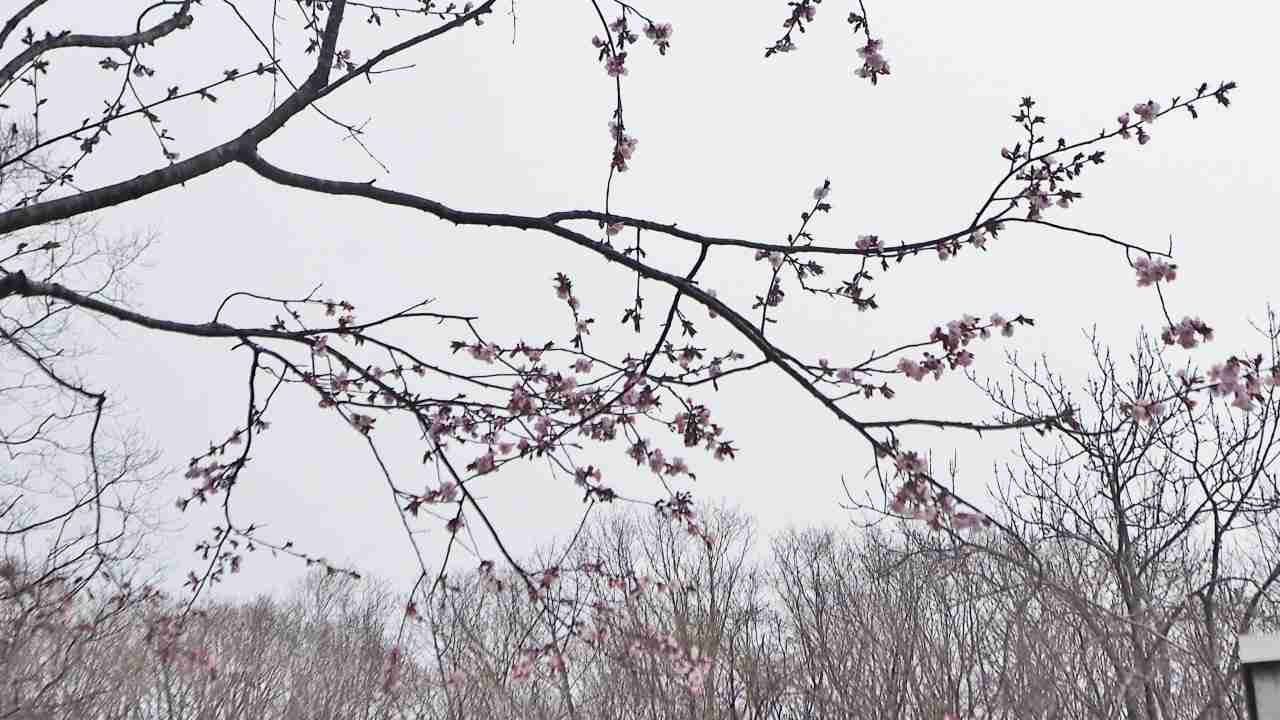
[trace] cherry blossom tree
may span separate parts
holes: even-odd
[[[1212,329],[1189,310],[1175,313],[1167,290],[1179,271],[1167,252],[1069,223],[1083,175],[1100,172],[1108,146],[1130,142],[1149,147],[1157,126],[1189,121],[1230,102],[1235,82],[1192,83],[1185,89],[1144,90],[1129,107],[1089,109],[1104,118],[1096,135],[1056,138],[1031,96],[1016,101],[1008,146],[991,150],[1004,163],[968,214],[934,237],[890,239],[870,228],[850,239],[818,240],[839,199],[839,176],[796,189],[796,229],[779,240],[739,237],[614,210],[624,173],[644,168],[639,136],[624,114],[624,89],[641,79],[633,56],[647,52],[676,63],[678,18],[658,18],[631,3],[591,1],[579,9],[598,20],[598,33],[581,41],[584,63],[596,63],[613,99],[600,124],[609,146],[600,205],[534,213],[458,207],[444,195],[327,175],[306,174],[273,161],[269,143],[312,115],[367,150],[365,126],[334,107],[360,87],[375,94],[385,74],[424,72],[405,62],[416,49],[494,29],[495,0],[462,5],[425,1],[400,5],[334,0],[254,4],[223,0],[231,25],[210,19],[212,3],[168,0],[140,8],[124,33],[67,27],[49,0],[29,0],[0,27],[0,93],[10,112],[30,119],[31,131],[7,147],[0,172],[15,172],[56,154],[0,211],[0,326],[8,337],[22,328],[7,309],[35,302],[55,313],[108,319],[207,341],[211,351],[233,347],[244,371],[244,409],[206,449],[194,449],[185,473],[192,486],[176,502],[185,511],[213,504],[219,518],[188,578],[191,609],[206,586],[238,572],[249,552],[265,548],[338,574],[357,572],[333,565],[319,552],[261,532],[263,518],[243,518],[234,505],[237,486],[256,481],[252,454],[274,434],[273,405],[284,395],[307,394],[320,412],[342,420],[366,447],[417,557],[419,574],[404,612],[406,625],[447,586],[445,568],[455,552],[473,552],[482,576],[518,589],[533,605],[538,639],[524,647],[510,672],[518,676],[550,671],[568,684],[570,647],[588,641],[572,603],[556,593],[566,576],[604,577],[602,568],[546,558],[534,566],[511,550],[485,508],[484,493],[508,466],[529,466],[580,491],[586,509],[614,503],[643,503],[686,535],[713,545],[689,487],[700,467],[749,453],[734,441],[733,420],[716,412],[715,391],[731,392],[746,375],[774,371],[864,444],[885,478],[890,509],[937,530],[1012,532],[978,500],[964,500],[927,471],[923,448],[901,446],[898,430],[916,425],[971,432],[1064,427],[1076,416],[1071,406],[994,423],[971,421],[963,411],[924,419],[893,414],[895,393],[961,372],[1035,323],[1015,306],[942,314],[930,327],[902,328],[900,343],[886,350],[852,346],[826,357],[788,348],[776,332],[781,305],[809,300],[876,316],[879,284],[919,266],[988,250],[1027,227],[1098,242],[1099,261],[1130,262],[1136,283],[1158,294],[1168,341],[1187,348],[1211,340]],[[410,209],[453,226],[520,230],[573,248],[635,282],[635,294],[620,308],[580,296],[569,273],[547,268],[547,291],[564,304],[560,315],[521,338],[495,337],[459,296],[372,318],[360,314],[362,299],[233,289],[205,321],[141,312],[87,284],[35,272],[18,260],[47,257],[23,237],[228,171],[247,168],[258,183],[290,188],[325,202],[337,196],[367,201],[369,210]],[[844,18],[852,34],[849,81],[868,93],[890,81],[893,51],[876,32],[875,11],[859,2]],[[263,98],[268,108],[247,118],[229,113],[236,130],[208,145],[190,148],[168,118],[193,105],[213,116],[230,93]],[[139,175],[98,167],[111,180],[88,189],[77,183],[120,130],[137,125],[154,140],[154,158]],[[1200,393],[1230,396],[1240,414],[1255,411],[1252,399],[1274,376],[1268,366],[1232,359],[1190,386]],[[762,47],[770,62],[782,62],[811,26],[836,14],[818,0],[780,3],[781,36]],[[745,255],[759,263],[753,304],[720,300],[708,279],[714,256]],[[87,62],[108,89],[105,99],[58,98],[84,108],[51,116],[47,88],[64,66]],[[697,693],[708,675],[694,647],[651,636],[636,642]],[[413,428],[430,481],[398,476],[380,438],[402,425]],[[22,355],[27,367],[91,405],[106,403],[102,392],[51,375],[51,359],[35,352]],[[617,352],[594,343],[593,332],[614,316],[634,331],[634,342]],[[624,492],[618,481],[631,467],[652,479],[648,493]],[[428,547],[414,530],[428,525],[446,530],[448,541]],[[404,651],[396,647],[387,661],[387,684],[395,686]],[[1139,423],[1160,414],[1144,397],[1130,411]],[[690,255],[655,251],[657,239]],[[640,578],[607,577],[625,590]]]

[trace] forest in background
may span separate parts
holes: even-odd
[[[1212,604],[1189,598],[1203,568],[1165,563],[1139,578],[1145,612],[1134,616],[1112,567],[1083,544],[1046,543],[1036,571],[920,530],[799,529],[769,541],[756,535],[749,518],[722,508],[709,521],[711,544],[690,538],[656,516],[620,512],[594,520],[546,590],[551,601],[571,604],[589,642],[565,659],[566,673],[539,666],[519,676],[526,647],[546,638],[537,604],[529,604],[525,587],[478,573],[447,579],[432,602],[407,612],[403,594],[378,581],[318,569],[279,597],[201,605],[183,636],[165,637],[161,618],[173,618],[175,601],[157,597],[123,608],[104,608],[91,633],[77,633],[64,626],[16,623],[9,603],[0,662],[7,678],[3,717],[136,719],[557,718],[567,717],[731,719],[869,718],[938,719],[950,713],[1003,720],[1105,718],[1245,718],[1234,655],[1234,634],[1248,615],[1256,628],[1280,627],[1274,591],[1253,605],[1247,594],[1221,593]],[[671,651],[690,646],[710,660],[700,691],[693,692],[672,674],[688,670],[633,645],[672,635]],[[1245,571],[1253,559],[1231,555],[1223,558],[1232,572]],[[85,599],[70,614],[89,613],[93,603]]]

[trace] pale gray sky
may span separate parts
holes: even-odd
[[[876,88],[850,74],[857,61],[844,4],[828,0],[795,54],[762,59],[786,13],[785,2],[654,1],[642,9],[675,25],[671,53],[661,58],[643,41],[632,50],[624,86],[627,126],[640,142],[630,171],[615,180],[614,210],[712,233],[778,243],[793,229],[815,186],[830,176],[834,212],[811,225],[818,241],[838,245],[873,232],[889,243],[918,241],[962,228],[1005,168],[998,149],[1021,138],[1009,117],[1021,95],[1034,95],[1052,138],[1093,135],[1138,101],[1184,95],[1201,82],[1240,82],[1229,112],[1203,102],[1199,121],[1180,114],[1159,120],[1148,145],[1110,144],[1107,162],[1075,186],[1086,198],[1051,218],[1157,248],[1173,239],[1181,273],[1169,298],[1172,312],[1198,315],[1219,330],[1219,340],[1194,355],[1205,363],[1262,346],[1247,325],[1274,299],[1272,206],[1280,189],[1272,31],[1280,12],[1261,2],[869,2],[868,11],[894,73]],[[571,274],[586,313],[598,318],[593,347],[619,356],[651,344],[615,322],[629,302],[633,277],[556,238],[504,230],[461,230],[414,212],[281,189],[234,165],[191,183],[100,214],[112,232],[153,231],[159,240],[137,272],[136,307],[164,318],[201,322],[231,290],[298,296],[324,282],[323,296],[347,298],[365,318],[432,296],[439,311],[476,314],[492,339],[568,340],[570,324],[551,287],[556,271]],[[599,29],[591,5],[520,1],[515,44],[505,1],[483,27],[450,34],[403,57],[418,67],[347,87],[324,106],[350,122],[370,119],[365,138],[390,175],[314,114],[301,115],[262,148],[266,158],[287,168],[336,179],[369,180],[468,209],[535,213],[600,207],[611,142],[607,130],[613,91],[588,41]],[[1127,347],[1139,327],[1162,323],[1155,294],[1137,287],[1121,252],[1101,241],[1013,226],[983,254],[967,252],[945,265],[930,257],[906,263],[874,283],[883,309],[869,314],[792,294],[773,333],[796,354],[848,364],[873,350],[927,337],[933,326],[964,314],[1029,314],[1037,326],[975,348],[978,374],[1001,373],[1003,350],[1049,354],[1061,370],[1083,369],[1088,353],[1080,330],[1096,323],[1103,339]],[[237,492],[239,518],[267,522],[267,535],[386,577],[411,578],[415,571],[392,502],[361,440],[335,414],[317,411],[313,394],[286,392]],[[774,371],[703,393],[743,452],[733,464],[690,453],[700,500],[733,499],[765,528],[843,521],[841,475],[862,490],[870,449]],[[113,389],[175,466],[242,423],[247,356],[227,352],[228,344],[117,327],[90,368],[97,383]],[[529,463],[505,470],[485,485],[491,512],[519,549],[571,532],[581,507],[578,491]],[[223,2],[197,7],[195,26],[154,51],[154,88],[192,86],[228,67],[248,68],[263,56]],[[270,84],[252,81],[220,91],[218,104],[185,102],[162,113],[184,156],[235,136],[270,104]],[[95,67],[98,52],[59,54],[42,119],[45,129],[97,113],[110,76]],[[900,396],[874,413],[985,418],[992,412],[957,374],[940,383],[894,383]],[[153,168],[162,160],[144,123],[105,142],[76,180],[91,188]],[[990,461],[1010,440],[908,432],[906,444],[946,456],[961,447],[961,489],[980,499]],[[127,32],[135,2],[54,3],[31,21],[37,29]],[[768,281],[764,263],[718,248],[701,279],[743,310]],[[302,571],[295,562],[254,560],[225,592],[258,592]],[[196,566],[187,549],[219,516],[192,508],[183,540],[165,548],[176,570]],[[386,447],[398,473],[417,473],[422,448],[407,430]],[[648,258],[683,273],[694,249],[651,236]],[[348,20],[355,57],[365,57],[379,41],[358,14]],[[275,311],[243,304],[232,319],[266,325]],[[701,323],[714,348],[725,347],[729,329]],[[444,531],[436,522],[423,537],[430,552],[443,548]],[[659,490],[637,477],[625,490],[657,498]],[[441,354],[451,333],[417,340]],[[671,294],[650,285],[652,314]],[[240,4],[260,18],[271,3],[249,0]],[[612,470],[628,463],[620,447],[607,456]],[[167,490],[176,498],[188,483],[176,477]],[[389,24],[382,40],[414,26]]]

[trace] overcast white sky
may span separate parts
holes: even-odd
[[[1280,12],[1263,2],[868,2],[875,35],[882,37],[894,74],[876,88],[852,76],[856,45],[844,21],[849,4],[828,0],[795,54],[762,59],[787,11],[783,0],[746,2],[653,0],[642,9],[676,27],[671,52],[664,58],[637,44],[624,85],[628,127],[640,142],[631,170],[615,181],[615,210],[712,233],[777,243],[793,230],[814,186],[830,176],[835,210],[812,225],[819,242],[841,244],[873,232],[889,243],[919,241],[963,227],[1005,166],[998,149],[1020,138],[1009,117],[1021,95],[1035,95],[1053,138],[1095,134],[1138,101],[1184,95],[1201,82],[1239,81],[1229,112],[1204,103],[1199,121],[1181,114],[1158,121],[1149,145],[1116,144],[1078,186],[1085,200],[1053,218],[1157,248],[1172,240],[1182,271],[1170,299],[1173,312],[1198,315],[1219,330],[1219,340],[1195,355],[1206,363],[1261,346],[1248,324],[1274,299],[1274,206],[1279,188],[1273,34]],[[323,282],[321,295],[347,298],[368,318],[430,296],[440,311],[476,314],[493,339],[568,339],[569,326],[550,282],[558,270],[572,275],[586,312],[600,319],[592,341],[619,356],[652,343],[614,324],[628,302],[632,277],[555,238],[513,231],[461,230],[417,213],[275,188],[239,166],[100,214],[104,230],[151,232],[159,239],[137,271],[136,308],[171,320],[206,321],[224,295],[237,289],[296,297]],[[483,27],[453,33],[404,56],[418,67],[344,90],[326,107],[349,121],[369,120],[367,141],[390,175],[314,114],[300,116],[263,147],[264,157],[284,167],[336,179],[369,180],[469,209],[536,213],[599,208],[608,160],[612,88],[588,42],[599,29],[591,5],[520,0],[515,44],[505,2]],[[1115,248],[1081,237],[1014,226],[983,255],[967,252],[946,265],[928,257],[903,265],[874,284],[883,308],[872,315],[794,295],[775,334],[797,355],[849,363],[878,348],[924,338],[933,326],[963,314],[1026,313],[1037,327],[976,348],[978,374],[1001,374],[1004,348],[1049,355],[1063,371],[1080,371],[1088,357],[1081,329],[1096,324],[1104,340],[1128,347],[1140,326],[1159,326],[1159,307]],[[297,388],[284,395],[238,491],[238,517],[267,522],[269,535],[386,577],[412,578],[415,570],[390,498],[359,437]],[[700,500],[730,499],[756,516],[764,529],[843,521],[841,475],[861,491],[870,449],[774,371],[705,394],[743,454],[732,464],[692,455]],[[245,355],[226,352],[231,345],[114,326],[90,375],[123,401],[175,467],[243,421]],[[530,463],[502,472],[485,487],[493,514],[519,549],[571,532],[581,506],[579,493]],[[197,7],[195,26],[155,52],[153,87],[192,86],[228,67],[249,68],[261,57],[224,2]],[[189,102],[161,113],[185,156],[235,136],[270,104],[269,84],[249,83],[225,89],[216,105]],[[57,55],[44,127],[96,114],[110,75],[94,67],[97,53]],[[992,414],[958,375],[937,384],[895,384],[901,394],[875,412],[981,419]],[[145,125],[119,129],[76,178],[92,188],[155,167],[161,160]],[[54,3],[31,19],[36,29],[127,32],[135,2]],[[906,435],[908,444],[946,456],[961,447],[961,488],[981,496],[991,462],[1008,444],[929,432]],[[746,254],[717,250],[701,280],[743,310],[768,280],[763,266]],[[283,560],[255,560],[225,592],[248,593],[273,588],[302,569]],[[176,571],[195,567],[188,548],[218,517],[193,510],[181,540],[163,547]],[[411,20],[375,37],[357,14],[349,19],[356,59],[417,26]],[[652,236],[649,259],[683,272],[693,250]],[[400,473],[419,473],[420,444],[392,442],[392,461]],[[231,317],[247,324],[269,324],[275,310],[240,304]],[[443,354],[449,335],[424,335],[423,346]],[[438,522],[423,539],[431,551],[444,547]],[[650,286],[649,308],[665,306],[670,292]],[[262,18],[270,2],[243,0],[245,13]],[[731,335],[704,322],[720,348]],[[176,476],[166,491],[176,498],[188,483]],[[658,497],[637,480],[628,491]]]

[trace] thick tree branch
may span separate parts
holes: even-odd
[[[19,271],[0,278],[0,300],[12,295],[27,297],[46,297],[58,300],[149,329],[208,338],[232,338],[259,337],[283,339],[297,339],[308,334],[266,329],[243,329],[216,322],[198,324],[158,319],[111,304],[90,296],[79,293],[56,283],[49,283],[30,280],[23,271]]]
[[[148,29],[125,35],[113,36],[77,34],[66,31],[33,43],[25,50],[13,58],[0,69],[0,85],[6,84],[23,67],[45,53],[56,49],[74,47],[87,48],[129,49],[140,44],[151,43],[191,24],[192,18],[188,13],[193,0],[184,0],[181,6],[171,17]],[[0,36],[0,44],[12,28],[6,25],[4,34]],[[10,20],[21,22],[21,11]],[[33,8],[29,5],[24,11],[29,12]]]
[[[278,131],[285,123],[315,100],[319,91],[328,84],[346,0],[335,0],[331,7],[315,68],[303,84],[263,119],[236,138],[177,163],[116,184],[0,213],[0,235],[25,228],[68,218],[120,204],[191,180],[228,164],[242,155],[255,151],[258,144]]]
[[[41,6],[45,4],[49,0],[31,0],[28,4],[13,14],[0,30],[0,47],[2,47],[14,30],[33,12]]]

